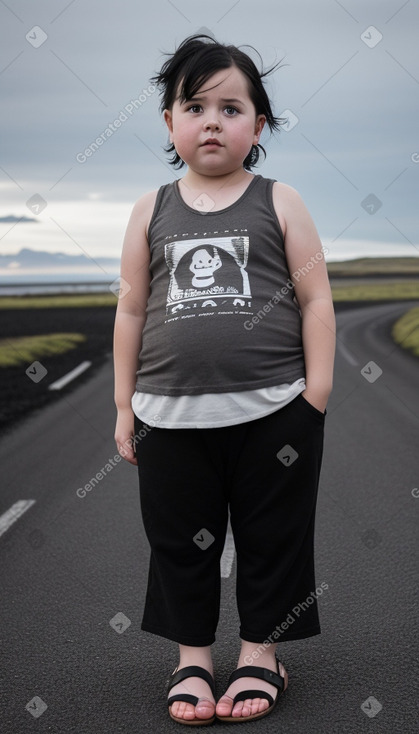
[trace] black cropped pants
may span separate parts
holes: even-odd
[[[322,455],[325,416],[300,395],[287,405],[266,417],[233,426],[204,429],[167,429],[148,426],[135,417],[141,512],[146,533],[151,549],[146,597],[141,629],[185,645],[208,646],[214,642],[219,617],[221,584],[220,561],[225,541],[229,510],[236,552],[236,594],[241,638],[255,643],[274,642],[310,637],[321,633],[318,613],[314,561],[315,514]]]

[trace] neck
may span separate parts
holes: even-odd
[[[254,177],[254,175],[246,171],[242,167],[226,174],[212,176],[202,175],[195,171],[189,169],[183,178],[179,180],[186,188],[193,191],[197,190],[206,192],[217,191],[222,188],[234,187],[243,183],[247,180]]]

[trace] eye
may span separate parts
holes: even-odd
[[[197,104],[192,104],[187,107],[187,110],[195,113],[198,112],[200,112],[202,109],[201,105]]]
[[[235,107],[231,106],[227,106],[226,108],[225,106],[225,111],[227,114],[227,116],[233,116],[236,114],[238,114],[238,110]]]

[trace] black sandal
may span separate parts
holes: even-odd
[[[205,680],[209,684],[215,700],[215,685],[214,680],[210,673],[200,666],[188,666],[179,670],[175,669],[169,680],[167,691],[169,693],[173,687],[187,678],[192,677],[199,677]],[[187,725],[210,725],[215,719],[215,714],[210,718],[203,719],[196,717],[190,720],[174,716],[171,711],[171,704],[176,701],[180,701],[190,703],[196,707],[199,701],[206,700],[211,701],[206,697],[199,698],[191,694],[181,693],[172,696],[168,698],[169,714],[172,719],[179,723]]]
[[[216,714],[217,719],[221,721],[232,722],[236,723],[258,719],[271,713],[275,706],[279,697],[286,689],[288,685],[288,675],[284,668],[284,676],[281,675],[278,660],[276,660],[278,667],[278,674],[266,668],[250,666],[244,666],[237,669],[231,674],[228,683],[228,687],[236,680],[243,677],[256,677],[266,681],[277,687],[279,692],[274,700],[270,694],[265,691],[259,690],[247,690],[240,692],[234,697],[232,711],[236,702],[252,698],[266,698],[270,705],[266,710],[247,716],[223,716]]]

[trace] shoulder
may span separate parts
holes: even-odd
[[[122,248],[121,261],[121,279],[130,285],[123,298],[118,300],[118,311],[133,314],[139,316],[145,313],[146,301],[149,290],[150,276],[149,268],[150,252],[147,236],[148,223],[151,218],[158,190],[154,190],[146,193],[137,199],[132,208],[131,213],[126,229]]]
[[[148,237],[148,228],[154,209],[156,199],[159,189],[144,194],[137,199],[132,208],[125,234],[122,253],[123,262],[130,260],[132,266],[135,260],[149,254]]]
[[[160,189],[155,189],[144,194],[137,199],[133,206],[130,219],[140,226],[144,226],[145,231],[147,231],[154,209],[158,193]]]
[[[308,213],[302,197],[296,189],[289,185],[275,180],[273,185],[272,192],[273,205],[284,235],[286,234],[287,226],[292,219]]]
[[[273,194],[274,198],[282,199],[288,202],[303,201],[299,193],[296,189],[289,185],[279,181],[274,181],[273,188]]]
[[[301,211],[306,209],[305,205],[301,196],[297,190],[290,185],[277,181],[275,181],[273,185],[273,189],[272,193],[274,206],[276,210],[280,212],[285,216],[289,215],[297,211]]]
[[[154,205],[155,200],[160,189],[160,188],[147,192],[141,196],[137,199],[134,205],[134,209],[141,209],[149,207]]]

